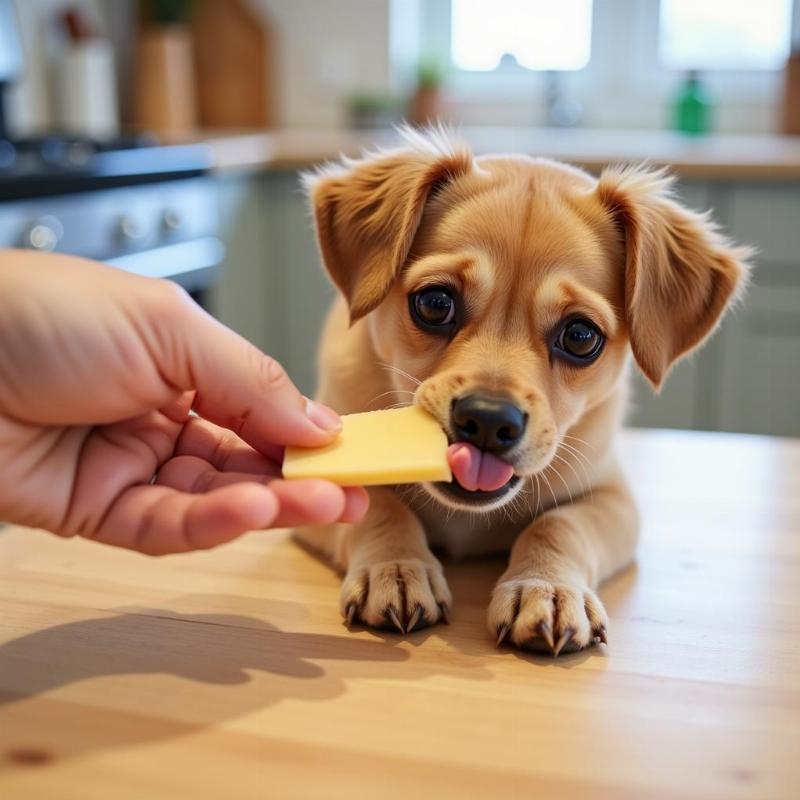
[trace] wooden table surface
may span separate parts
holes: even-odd
[[[338,579],[328,567],[294,545],[284,533],[254,533],[218,551],[155,559],[17,528],[0,533],[0,796],[5,800],[48,798],[379,798],[557,797],[562,798],[787,798],[800,796],[800,441],[709,434],[640,432],[627,434],[622,449],[640,501],[645,525],[637,564],[602,587],[610,617],[609,646],[557,659],[495,649],[484,624],[485,603],[502,561],[447,564],[455,601],[452,624],[410,635],[344,630],[337,612]]]

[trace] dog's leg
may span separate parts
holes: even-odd
[[[638,521],[636,508],[621,475],[612,482],[594,488],[592,493],[566,506],[548,511],[532,523],[517,539],[512,549],[508,568],[495,585],[488,611],[488,628],[499,644],[506,640],[521,648],[551,651],[554,655],[587,647],[597,640],[605,642],[608,624],[606,612],[594,591],[599,583],[627,564],[632,558],[637,535]]]
[[[345,574],[340,597],[341,612],[349,624],[360,621],[370,626],[396,628],[405,633],[441,621],[447,622],[451,596],[439,562],[429,549],[421,523],[390,489],[372,489],[370,493],[370,508],[364,520],[354,525],[338,525],[325,529],[306,529],[298,532],[298,537],[314,548],[326,552]]]

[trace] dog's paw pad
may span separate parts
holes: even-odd
[[[496,638],[497,646],[507,643],[522,649],[550,653],[555,656],[583,649],[597,642],[607,643],[607,615],[597,596],[590,589],[561,583],[553,583],[537,578],[514,578],[499,583],[494,590],[488,613],[489,628]]]
[[[449,623],[449,610],[451,596],[438,563],[428,563],[419,559],[402,559],[354,569],[348,572],[342,587],[341,598],[342,613],[349,628],[358,621],[372,627],[394,629],[405,634],[439,622]]]

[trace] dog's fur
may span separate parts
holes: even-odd
[[[519,646],[561,651],[585,647],[606,636],[607,616],[594,591],[598,584],[631,561],[637,536],[637,514],[613,449],[625,406],[628,353],[657,390],[675,361],[705,341],[746,280],[748,251],[723,239],[707,216],[685,210],[671,198],[669,179],[662,172],[636,167],[605,169],[598,180],[578,169],[552,161],[521,156],[476,157],[441,132],[421,134],[406,131],[406,148],[344,161],[306,177],[324,265],[341,294],[330,314],[322,337],[320,399],[343,414],[414,402],[427,409],[453,438],[449,408],[456,397],[481,390],[509,395],[530,420],[523,440],[507,457],[521,479],[513,491],[479,508],[455,501],[432,485],[375,489],[366,519],[359,524],[300,530],[300,540],[329,556],[344,573],[341,614],[373,626],[393,625],[405,630],[446,620],[452,598],[432,546],[456,556],[474,556],[510,547],[510,561],[493,592],[487,613],[491,635]],[[445,283],[463,292],[468,320],[451,341],[420,331],[410,319],[407,295],[421,287]],[[551,333],[560,320],[576,312],[598,324],[607,337],[602,355],[590,366],[575,367],[550,357]]]

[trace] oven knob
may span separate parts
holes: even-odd
[[[53,216],[48,215],[42,217],[32,224],[27,231],[24,238],[25,245],[29,248],[41,251],[53,251],[56,247],[63,236],[64,231],[63,226],[59,219]]]
[[[128,215],[124,215],[119,218],[117,229],[120,239],[125,243],[132,244],[142,239],[145,235],[145,230],[143,225],[136,219]]]
[[[177,233],[184,227],[184,220],[180,212],[174,208],[168,208],[163,211],[161,223],[164,231],[168,233]]]

